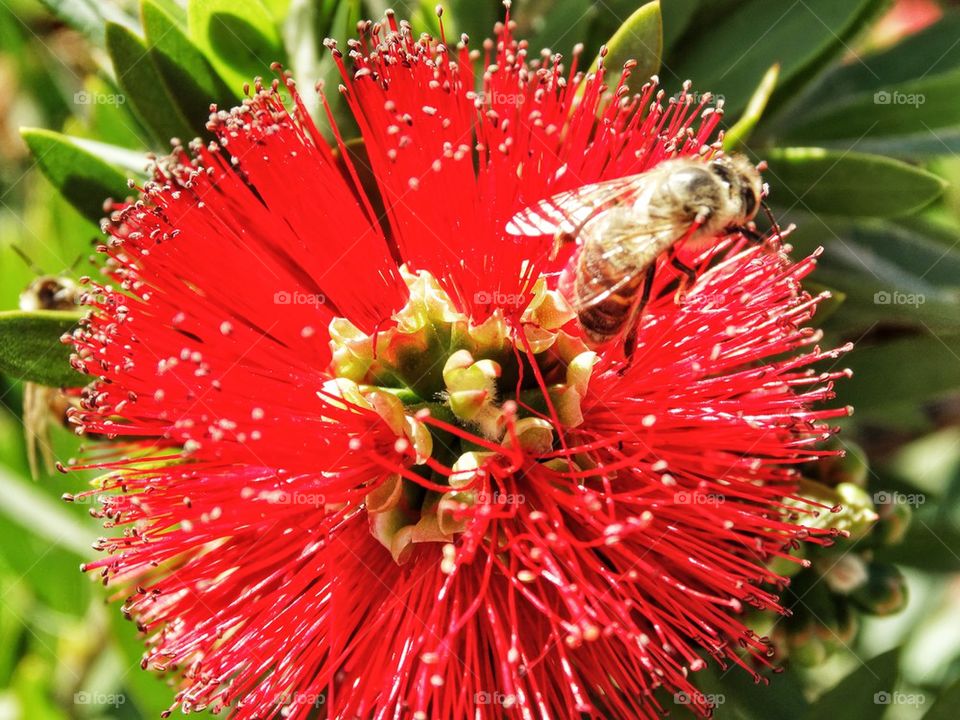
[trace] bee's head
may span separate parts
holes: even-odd
[[[728,187],[732,206],[737,209],[737,224],[745,224],[751,221],[756,215],[761,206],[763,189],[763,182],[759,172],[746,156],[737,153],[718,157],[710,161],[709,166],[712,172],[718,176]]]

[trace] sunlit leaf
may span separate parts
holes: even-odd
[[[83,141],[43,129],[26,128],[22,130],[22,135],[42,172],[67,200],[85,216],[95,222],[104,216],[104,201],[110,198],[125,198],[129,192],[126,175],[96,154],[96,147],[109,147],[87,141]]]
[[[770,151],[767,157],[770,167],[766,177],[771,187],[771,202],[780,206],[801,208],[812,212],[848,216],[894,217],[911,213],[927,205],[942,194],[945,184],[940,178],[926,171],[893,159],[860,153],[834,151],[817,148],[782,148]]]
[[[150,52],[144,42],[127,28],[114,24],[108,24],[106,31],[106,47],[112,61],[119,86],[139,119],[152,133],[160,148],[167,148],[172,137],[185,141],[192,139],[195,134],[190,124],[167,89],[162,77],[150,58]]]
[[[239,95],[231,91],[206,58],[189,39],[172,18],[153,0],[144,0],[141,7],[142,19],[147,44],[150,49],[150,58],[166,85],[168,91],[180,110],[190,123],[195,134],[202,134],[209,117],[210,103],[216,103],[220,108],[228,109],[238,102]]]
[[[213,63],[233,91],[237,92],[244,82],[251,82],[256,76],[269,77],[272,72],[270,67],[273,62],[287,63],[287,59],[278,28],[270,12],[260,0],[189,0],[187,7],[189,34],[194,43]]]
[[[621,74],[624,63],[630,60],[636,61],[636,66],[631,70],[632,84],[636,90],[651,77],[659,72],[663,47],[663,28],[659,0],[655,0],[639,7],[617,30],[606,44],[606,54],[602,62],[608,72],[607,83],[612,87],[616,85]]]

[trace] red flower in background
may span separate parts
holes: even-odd
[[[379,217],[340,141],[331,149],[299,104],[288,114],[276,83],[210,121],[219,142],[175,153],[133,204],[112,213],[106,270],[113,282],[88,295],[94,313],[74,339],[78,365],[96,377],[75,420],[86,430],[117,438],[87,464],[105,469],[102,515],[118,534],[101,542],[106,558],[87,565],[130,596],[124,608],[148,636],[145,663],[182,678],[175,705],[190,709],[231,707],[236,718],[309,717],[320,705],[330,718],[656,717],[656,688],[685,693],[702,712],[709,709],[688,678],[709,657],[746,667],[767,661],[768,645],[743,624],[747,607],[780,610],[769,562],[809,535],[793,502],[796,465],[817,457],[828,419],[846,410],[815,410],[838,374],[808,369],[824,357],[806,324],[818,303],[799,287],[815,260],[794,263],[732,235],[690,258],[699,276],[682,305],[672,297],[673,270],[660,267],[630,367],[612,353],[588,351],[571,310],[552,286],[551,238],[508,238],[503,227],[518,210],[558,191],[646,170],[670,156],[711,154],[718,117],[685,95],[665,107],[654,83],[632,97],[622,84],[606,94],[602,71],[585,77],[549,58],[532,61],[506,25],[480,55],[435,40],[415,40],[390,17],[390,27],[369,26],[343,63],[344,91],[360,127],[385,214]]]

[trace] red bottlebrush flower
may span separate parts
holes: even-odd
[[[325,143],[288,82],[296,108],[288,113],[276,83],[210,120],[219,142],[177,151],[131,205],[116,210],[106,226],[109,282],[86,295],[94,312],[74,338],[77,366],[96,376],[75,419],[85,430],[117,438],[85,464],[102,468],[103,518],[118,533],[100,543],[107,556],[86,566],[129,595],[125,609],[148,637],[144,665],[174,672],[181,680],[174,708],[231,708],[234,718],[327,716],[333,718],[657,717],[657,688],[686,694],[701,712],[710,710],[687,677],[710,657],[747,667],[766,662],[768,644],[744,625],[747,607],[780,611],[769,563],[803,538],[824,541],[827,535],[803,529],[795,497],[797,465],[818,457],[829,419],[847,411],[814,409],[839,373],[811,371],[811,364],[837,355],[816,348],[817,333],[804,327],[818,304],[799,287],[815,260],[790,260],[732,235],[686,255],[698,274],[683,303],[674,299],[675,271],[661,258],[630,365],[614,350],[591,351],[557,283],[550,238],[508,237],[504,226],[520,209],[562,190],[650,169],[667,158],[716,154],[717,115],[685,95],[663,107],[655,82],[631,97],[623,84],[606,93],[602,71],[585,76],[551,58],[531,61],[506,24],[480,54],[412,35],[390,18],[389,27],[369,26],[341,63],[345,95],[358,121],[385,214],[379,218],[341,141]]]

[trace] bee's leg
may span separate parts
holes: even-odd
[[[730,229],[733,231],[742,235],[750,242],[758,244],[763,244],[768,239],[754,228],[745,225],[743,226],[737,226]]]
[[[640,297],[631,314],[627,324],[627,330],[624,342],[624,354],[626,362],[620,372],[621,374],[632,364],[632,357],[637,345],[637,337],[642,316],[645,307],[649,301],[657,263],[651,263],[646,272]]]
[[[756,245],[761,245],[769,252],[780,255],[785,259],[782,249],[783,235],[779,225],[774,225],[775,230],[773,234],[764,236],[754,228],[747,226],[739,226],[731,228],[729,230],[740,234],[750,242]]]
[[[675,296],[675,300],[677,304],[682,303],[687,293],[694,283],[696,279],[696,272],[684,263],[675,254],[670,257],[670,263],[676,270],[682,274]]]

